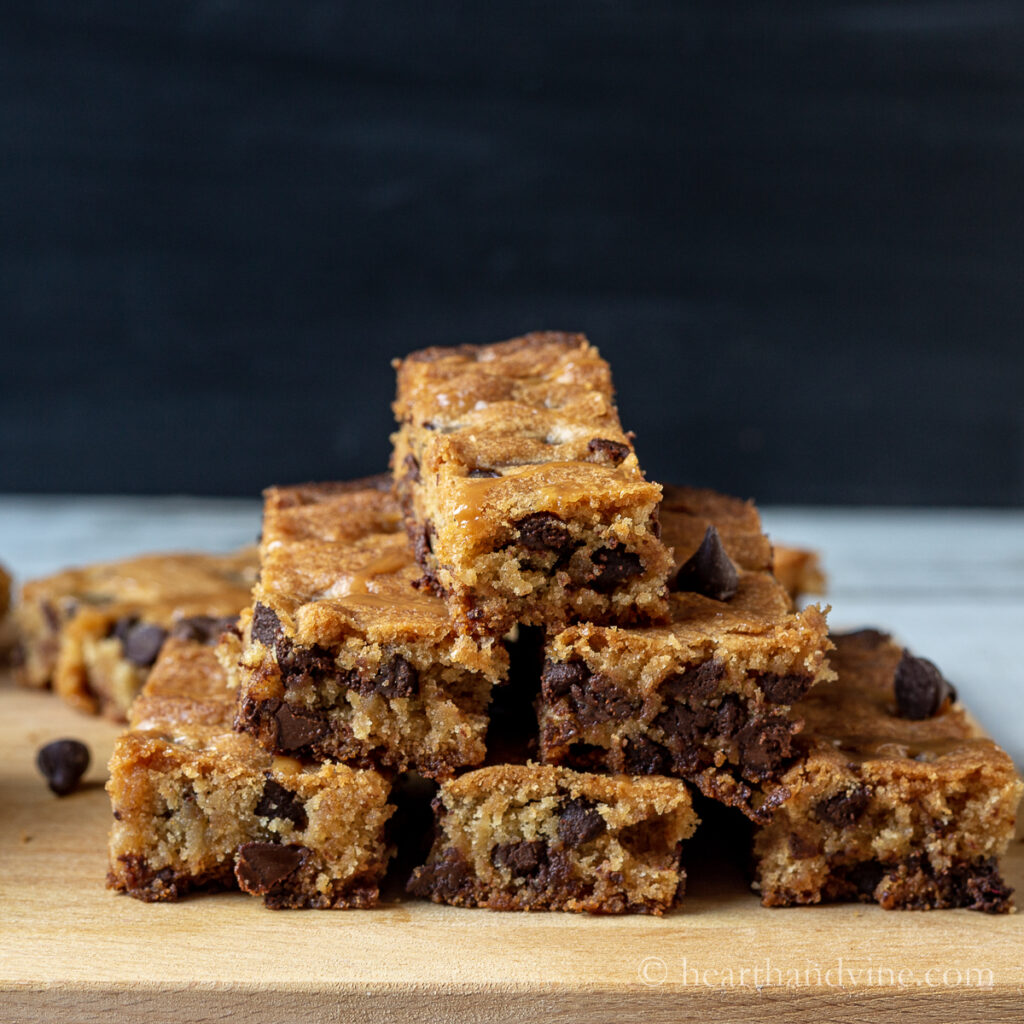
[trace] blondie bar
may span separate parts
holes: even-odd
[[[791,704],[813,685],[833,677],[826,658],[830,647],[824,614],[816,605],[796,613],[786,592],[770,572],[771,550],[753,505],[705,491],[672,488],[661,513],[664,535],[675,549],[678,566],[672,581],[671,622],[665,626],[623,628],[582,623],[548,634],[538,707],[541,760],[587,770],[674,775],[693,781],[705,795],[740,809],[755,821],[767,821],[786,792],[776,782],[793,756],[793,737],[801,725]]]
[[[227,642],[228,668],[240,691],[237,726],[273,752],[402,770],[413,769],[434,778],[483,761],[490,689],[507,673],[507,653],[499,638],[474,639],[456,631],[443,600],[414,585],[419,577],[386,476],[369,481],[269,489],[265,494],[260,580],[253,592],[253,605],[240,618],[241,637]]]
[[[602,913],[642,912],[661,915],[682,894],[685,875],[680,866],[680,848],[698,824],[686,785],[672,778],[591,775],[555,767],[530,764],[496,766],[475,770],[443,784],[435,801],[439,833],[425,865],[414,871],[408,891],[440,903],[504,910],[563,910]]]
[[[845,900],[875,902],[888,909],[967,908],[992,912],[1008,910],[1011,891],[1000,878],[997,859],[1013,837],[1016,807],[1024,787],[1009,757],[991,741],[980,736],[934,664],[914,656],[880,632],[869,630],[835,638],[834,664],[839,680],[808,694],[794,708],[807,722],[797,742],[802,756],[780,779],[790,795],[755,838],[756,884],[766,907]]]
[[[252,738],[232,732],[234,698],[213,648],[195,639],[168,639],[131,714],[131,729],[117,741],[110,764],[109,790],[115,819],[110,836],[108,886],[145,901],[174,900],[195,889],[234,887],[262,896],[270,908],[333,908],[373,906],[390,852],[384,828],[393,808],[388,802],[389,785],[380,774],[330,763],[312,767],[267,753]]]
[[[69,570],[24,584],[15,614],[20,646],[19,681],[28,686],[53,686],[54,691],[79,710],[123,720],[169,633],[211,635],[232,624],[247,603],[256,574],[256,550],[252,548],[226,555],[186,553],[147,556]]]
[[[547,626],[577,619],[631,622],[663,619],[667,610],[665,585],[672,559],[659,537],[657,511],[662,488],[644,479],[629,436],[623,432],[614,402],[609,366],[581,334],[537,333],[497,344],[427,349],[396,362],[398,385],[394,409],[400,428],[394,436],[393,472],[414,549],[428,581],[450,600],[455,614],[466,632],[501,635],[516,622]]]
[[[825,594],[827,581],[818,553],[814,551],[775,544],[774,549],[774,561],[773,570],[776,577],[795,602],[807,595],[819,596]]]

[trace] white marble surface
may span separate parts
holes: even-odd
[[[1018,650],[1024,639],[1024,512],[861,510],[767,508],[762,510],[767,530],[778,541],[816,547],[823,553],[830,580],[831,620],[838,629],[874,625],[893,632],[917,653],[930,657],[959,688],[961,695],[986,727],[1012,753],[1018,764],[1024,764],[1024,675]],[[259,531],[259,500],[219,500],[194,498],[40,497],[0,496],[0,557],[21,579],[70,565],[151,551],[188,549],[222,551],[254,541]]]

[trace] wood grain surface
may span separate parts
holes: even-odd
[[[691,850],[689,894],[681,908],[663,918],[589,918],[560,914],[504,914],[398,901],[364,912],[269,911],[257,900],[236,893],[194,897],[177,904],[144,904],[104,889],[105,841],[110,811],[102,784],[116,726],[74,714],[47,694],[19,690],[4,679],[0,691],[0,953],[0,1021],[13,1022],[207,1021],[508,1021],[530,1019],[597,1022],[714,1020],[757,1022],[863,1021],[898,1012],[904,1022],[1018,1020],[1024,1000],[1024,916],[990,917],[970,912],[894,913],[860,905],[766,911],[745,886],[739,845],[709,834]],[[51,795],[33,766],[37,746],[65,735],[88,741],[94,757],[85,788],[61,801]],[[1024,844],[1016,842],[1005,864],[1009,883],[1024,888]]]

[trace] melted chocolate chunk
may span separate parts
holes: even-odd
[[[607,462],[617,466],[627,458],[630,453],[630,449],[627,445],[607,439],[594,438],[588,442],[588,452],[591,457],[588,461],[597,462]]]
[[[58,796],[65,796],[73,792],[90,764],[90,753],[86,744],[74,739],[62,739],[47,744],[38,751],[36,761],[37,767],[45,778],[50,789]]]
[[[643,702],[627,695],[612,682],[601,674],[597,674],[590,677],[586,685],[571,685],[568,697],[571,709],[580,725],[584,728],[610,721],[622,721],[635,717],[639,712]]]
[[[494,469],[480,467],[476,467],[468,473],[468,478],[498,478],[502,476],[502,473]]]
[[[739,752],[740,767],[744,777],[757,780],[768,778],[776,774],[790,755],[792,740],[791,726],[788,722],[759,719],[755,719],[742,728],[736,736]]]
[[[362,690],[378,694],[386,698],[405,697],[414,696],[418,690],[418,672],[402,655],[397,655],[382,664],[371,681],[358,687]]]
[[[306,862],[310,852],[306,847],[297,844],[281,845],[267,843],[251,842],[241,845],[236,859],[235,872],[240,888],[247,893],[263,895],[282,883]]]
[[[849,792],[835,794],[817,803],[814,808],[814,813],[818,819],[839,828],[848,827],[860,819],[866,811],[870,803],[870,792],[866,787],[860,786]]]
[[[519,529],[519,543],[528,550],[539,552],[553,552],[561,557],[569,553],[577,546],[566,524],[552,513],[539,512],[530,514],[514,524]]]
[[[639,555],[625,550],[620,546],[602,548],[595,550],[590,558],[594,567],[589,581],[591,588],[600,592],[607,592],[644,573],[644,565]]]
[[[923,720],[937,715],[947,700],[956,700],[956,691],[934,664],[926,659],[916,657],[904,650],[895,674],[894,687],[898,716],[906,719]]]
[[[313,714],[295,711],[286,703],[282,702],[274,713],[277,726],[276,749],[286,752],[297,751],[314,743],[326,734],[328,728],[327,724],[323,719]]]
[[[547,862],[547,845],[542,841],[520,841],[496,845],[491,853],[492,864],[507,869],[513,876],[528,877],[538,872]]]
[[[766,673],[757,675],[756,680],[769,703],[789,705],[793,703],[807,691],[813,681],[811,677],[803,674],[785,674]]]
[[[283,630],[279,618],[273,610],[264,604],[257,602],[254,607],[251,628],[251,635],[252,639],[259,642],[268,649],[274,649],[278,638],[283,636]]]
[[[230,631],[235,628],[237,619],[233,617],[218,617],[203,615],[198,615],[178,620],[171,629],[171,636],[176,639],[208,645],[212,645],[217,643],[221,634]]]
[[[569,695],[571,688],[583,686],[591,675],[587,666],[581,662],[558,663],[545,660],[542,676],[542,693],[546,699],[552,700]]]
[[[576,848],[587,842],[596,838],[606,832],[607,824],[592,802],[583,798],[575,798],[567,803],[560,816],[558,827],[559,838],[569,847]]]
[[[442,902],[452,902],[461,896],[466,896],[472,892],[472,871],[464,856],[454,848],[447,848],[442,856],[418,869],[407,884],[407,891],[415,895],[428,898],[432,897]]]
[[[718,601],[729,601],[738,591],[739,577],[735,566],[725,551],[716,527],[710,524],[699,548],[679,569],[670,585],[670,589],[682,592],[694,592]]]
[[[708,697],[714,693],[718,684],[725,674],[725,664],[718,659],[712,658],[698,665],[685,668],[682,672],[666,679],[662,685],[663,692],[668,696],[678,700],[684,697]]]
[[[167,631],[161,626],[142,622],[135,618],[127,618],[116,621],[112,633],[120,642],[124,656],[127,660],[140,667],[150,667],[154,663],[167,636]]]
[[[309,822],[302,802],[297,795],[269,777],[265,783],[262,795],[254,810],[256,816],[261,817],[287,819],[298,829],[305,829]]]
[[[403,461],[406,470],[405,474],[406,478],[415,483],[419,483],[421,478],[419,464],[414,455],[410,454],[406,455]]]
[[[325,649],[315,645],[310,647],[297,646],[282,635],[278,640],[276,646],[276,654],[285,687],[292,688],[306,685],[312,682],[317,682],[329,677],[336,677],[338,673],[333,656]]]
[[[630,774],[666,774],[670,763],[670,757],[668,752],[663,746],[644,736],[640,736],[626,742],[623,752],[623,766],[625,771]]]

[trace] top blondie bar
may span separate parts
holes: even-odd
[[[469,633],[501,633],[518,623],[553,626],[571,621],[620,622],[660,621],[667,615],[667,579],[673,561],[661,539],[657,513],[662,487],[646,480],[617,414],[609,366],[583,335],[545,332],[488,345],[425,349],[397,362],[397,397],[393,407],[400,427],[394,438],[393,472],[412,545],[430,583],[447,598],[460,626]]]

